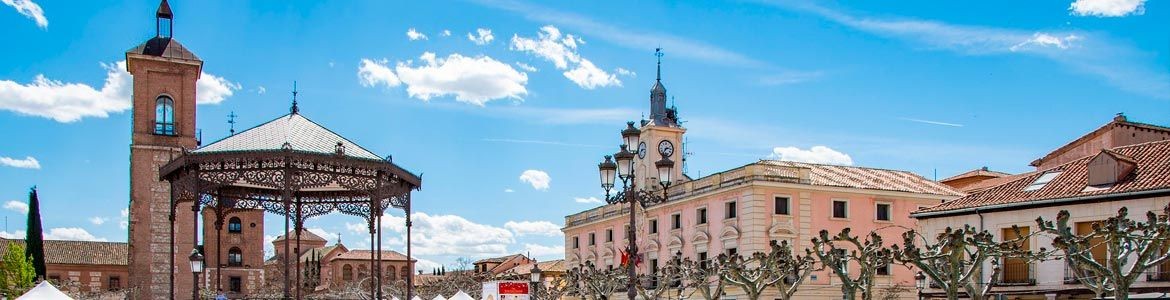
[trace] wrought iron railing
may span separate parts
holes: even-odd
[[[1026,259],[1020,258],[1008,258],[1004,260],[1002,272],[1002,276],[1000,282],[1003,285],[1032,285],[1036,284],[1034,273],[1034,265]]]
[[[1164,263],[1156,267],[1146,273],[1147,277],[1147,281],[1156,282],[1165,282],[1170,281],[1170,263]]]

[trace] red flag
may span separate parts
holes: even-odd
[[[620,265],[624,265],[623,266],[627,264],[629,260],[628,254],[627,252],[623,250],[619,250],[621,253],[621,261]]]

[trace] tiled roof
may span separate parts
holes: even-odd
[[[1054,150],[1042,157],[1033,161],[1030,165],[1034,166],[1038,166],[1045,161],[1057,156],[1072,148],[1079,146],[1085,141],[1090,139],[1114,127],[1121,127],[1123,126],[1134,127],[1155,132],[1166,132],[1170,133],[1170,128],[1156,125],[1129,121],[1125,116],[1119,115],[1110,122],[1089,133],[1086,134]]]
[[[542,272],[546,272],[561,273],[566,272],[565,264],[563,259],[559,260],[554,260],[538,262],[537,263]],[[504,274],[510,273],[514,274],[525,275],[530,274],[533,267],[532,263],[516,265]]]
[[[293,151],[307,152],[321,154],[336,154],[338,142],[344,147],[344,154],[349,157],[377,160],[384,159],[326,128],[308,119],[299,113],[291,113],[207,145],[192,152],[197,153],[268,151],[282,150],[286,142],[290,145]]]
[[[929,214],[923,217],[959,210],[996,205],[1028,204],[1043,200],[1061,199],[1166,189],[1170,189],[1170,141],[1159,141],[1114,148],[1106,151],[1131,159],[1137,164],[1131,177],[1108,187],[1098,187],[1088,188],[1088,164],[1097,154],[1084,157],[1053,168],[1007,177],[1011,180],[990,188],[916,212],[915,214]],[[1028,191],[1023,190],[1043,174],[1051,171],[1062,172],[1039,190]]]
[[[523,254],[511,254],[513,255],[509,255],[500,257],[487,258],[478,260],[474,262],[474,264],[485,263],[502,263],[507,261],[508,260],[517,256],[521,256]]]
[[[47,264],[68,264],[91,265],[128,265],[128,244],[120,242],[65,241],[61,240],[44,240],[45,259]],[[8,245],[14,243],[24,245],[24,240],[0,238],[0,255],[8,250]]]
[[[139,45],[127,51],[126,54],[138,54],[178,59],[193,60],[199,61],[200,59],[176,40],[172,38],[158,37],[154,37]]]
[[[302,254],[299,259],[301,261],[308,261],[313,259],[317,259],[317,256],[321,256],[320,260],[325,260],[324,256],[334,249],[340,246],[335,244],[335,245],[311,249]]]
[[[370,260],[372,250],[351,250],[351,251],[340,253],[332,259],[340,259],[363,260]],[[382,261],[405,261],[408,259],[405,255],[395,251],[387,250],[382,250]]]
[[[311,241],[326,242],[325,239],[313,233],[306,229],[302,229],[300,236],[301,241]],[[287,235],[282,235],[274,239],[273,243],[285,240]],[[294,240],[296,238],[295,234],[292,234],[292,231],[290,229],[290,235],[291,233]]]
[[[987,167],[982,167],[946,178],[939,181],[940,182],[946,182],[958,179],[979,176],[994,177],[998,178],[999,177],[1011,176],[1012,174],[996,171],[989,170]]]
[[[925,178],[911,172],[905,171],[849,166],[770,160],[761,160],[758,164],[773,166],[807,168],[811,170],[809,177],[809,184],[814,185],[864,189],[895,191],[915,193],[942,195],[961,196],[962,193],[940,183]],[[775,169],[775,172],[787,172],[789,168]],[[783,174],[776,174],[783,176],[792,176]]]

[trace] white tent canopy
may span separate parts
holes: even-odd
[[[469,295],[461,290],[456,294],[454,295],[450,298],[447,300],[476,300],[473,298]]]
[[[422,300],[419,296],[415,295],[411,300]]]
[[[47,281],[42,281],[41,283],[16,299],[17,300],[72,300],[74,299],[60,291]]]
[[[447,300],[446,298],[441,295],[438,295],[431,300]]]

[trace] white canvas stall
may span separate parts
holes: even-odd
[[[454,295],[450,298],[447,300],[476,300],[473,298],[468,294],[460,290],[459,292]]]
[[[16,299],[17,300],[72,300],[74,299],[60,291],[47,281],[42,281],[41,283]]]

